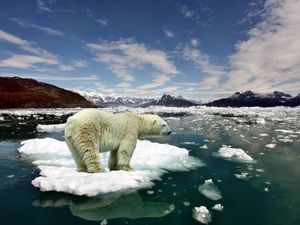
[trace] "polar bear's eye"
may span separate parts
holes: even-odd
[[[161,126],[166,127],[166,125],[164,124]]]

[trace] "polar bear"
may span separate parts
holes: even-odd
[[[99,156],[99,152],[111,151],[108,164],[110,170],[121,170],[130,171],[134,170],[130,166],[130,161],[136,146],[137,140],[139,137],[151,135],[169,135],[171,132],[166,122],[159,116],[150,114],[140,115],[128,112],[125,113],[115,114],[96,109],[85,109],[68,118],[65,128],[65,139],[77,167],[77,171],[82,172],[96,173],[104,171],[100,163]]]

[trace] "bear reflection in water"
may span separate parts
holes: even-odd
[[[59,193],[52,192],[50,193],[41,193],[33,200],[32,204],[37,207],[62,207],[68,205],[70,206],[70,210],[73,215],[89,221],[101,221],[106,219],[123,218],[135,219],[139,218],[152,217],[162,217],[167,215],[173,211],[173,205],[168,203],[158,202],[151,202],[143,201],[142,197],[136,192],[125,193],[113,193],[104,195],[100,195],[92,198],[81,196],[76,196]]]

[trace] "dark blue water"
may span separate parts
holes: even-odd
[[[194,115],[168,119],[168,123],[175,132],[169,137],[150,139],[152,141],[171,144],[188,149],[191,156],[199,157],[207,166],[187,172],[172,172],[164,175],[160,181],[155,181],[155,186],[150,190],[143,190],[126,193],[115,193],[97,196],[92,198],[75,196],[56,192],[43,193],[31,185],[31,181],[40,172],[17,152],[21,141],[33,138],[51,137],[63,141],[63,133],[37,133],[35,129],[37,121],[22,122],[21,124],[17,121],[1,122],[0,127],[0,224],[12,225],[17,224],[97,224],[106,219],[108,224],[133,224],[189,225],[201,223],[192,218],[192,208],[204,205],[213,213],[211,224],[254,225],[279,225],[283,224],[296,225],[300,223],[300,146],[298,133],[286,134],[275,130],[282,129],[296,131],[300,130],[298,114],[293,114],[294,120],[283,121],[279,122],[266,120],[266,124],[241,124],[230,118],[218,115]],[[256,160],[257,164],[243,164],[212,157],[212,153],[217,151],[223,144],[244,149]],[[198,190],[198,186],[204,183],[205,179],[212,179],[221,191],[223,198],[217,201],[212,201],[201,194]],[[248,181],[238,179],[233,175],[242,172],[247,172],[250,177]],[[224,211],[218,212],[210,209],[217,203],[221,203],[224,207]],[[276,147],[270,150],[264,146],[270,143],[276,143]],[[171,208],[175,209],[167,216],[165,212]],[[288,137],[290,142],[279,141]],[[206,143],[207,149],[199,148]],[[183,202],[188,202],[190,206],[185,206]],[[269,134],[262,137],[258,134]]]

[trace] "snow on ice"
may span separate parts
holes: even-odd
[[[17,150],[21,153],[35,165],[40,169],[40,176],[36,178],[32,181],[33,186],[37,187],[42,191],[55,191],[68,193],[78,195],[94,196],[98,194],[113,192],[117,192],[129,189],[133,189],[148,188],[153,186],[153,180],[158,180],[162,174],[168,171],[188,171],[204,165],[199,159],[189,156],[186,149],[166,144],[155,143],[145,140],[138,140],[136,149],[131,162],[132,167],[137,171],[132,172],[120,171],[114,171],[103,173],[89,174],[91,173],[76,172],[75,164],[65,142],[56,140],[51,138],[46,138],[42,139],[33,139],[21,142],[22,146]],[[106,166],[107,164],[109,153],[101,153],[101,157],[102,165]]]

